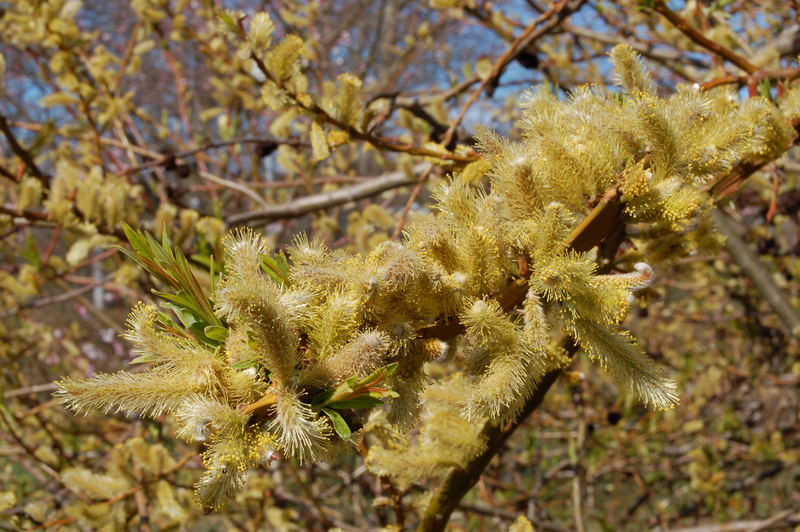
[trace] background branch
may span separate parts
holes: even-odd
[[[388,190],[417,183],[417,179],[403,172],[396,172],[377,177],[356,185],[345,187],[328,192],[310,195],[285,203],[267,207],[259,210],[245,213],[235,214],[226,218],[226,223],[230,226],[249,224],[263,224],[273,220],[299,217],[311,212],[344,204],[373,196]]]
[[[719,231],[725,235],[727,248],[731,256],[762,295],[791,335],[800,336],[800,313],[791,303],[789,299],[777,285],[773,279],[770,271],[749,248],[739,235],[739,224],[720,209],[716,208],[711,211],[711,215]]]

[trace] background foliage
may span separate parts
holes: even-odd
[[[175,416],[142,419],[122,413],[77,417],[52,398],[55,380],[123,370],[138,354],[120,334],[130,307],[166,286],[112,246],[125,243],[124,224],[168,235],[171,249],[182,249],[203,290],[210,290],[209,266],[223,259],[223,235],[234,227],[255,226],[272,249],[281,249],[302,231],[333,248],[367,255],[387,241],[400,241],[406,226],[422,227],[441,184],[453,174],[477,189],[484,187],[499,159],[479,159],[476,137],[490,144],[480,124],[516,140],[531,133],[531,121],[519,122],[523,90],[547,83],[562,102],[584,84],[595,84],[623,97],[608,57],[612,46],[625,43],[639,53],[652,81],[624,77],[621,82],[667,98],[687,89],[725,95],[745,110],[780,101],[790,116],[800,42],[798,6],[793,2],[430,1],[114,1],[5,1],[0,18],[2,89],[0,104],[0,301],[0,525],[6,529],[166,529],[315,530],[414,526],[451,465],[423,442],[437,441],[470,456],[476,425],[437,415],[439,406],[463,400],[471,389],[457,377],[425,391],[427,424],[411,431],[422,451],[397,465],[417,477],[425,469],[428,483],[370,471],[354,445],[341,445],[328,460],[306,464],[284,458],[248,472],[246,485],[224,509],[206,516],[191,492],[203,472],[202,445],[177,439]],[[457,505],[449,526],[468,530],[506,528],[523,516],[541,530],[631,529],[732,526],[789,529],[798,524],[798,325],[798,164],[788,142],[767,144],[762,158],[736,160],[732,179],[713,190],[723,209],[672,240],[661,237],[655,280],[638,295],[625,324],[676,382],[681,406],[668,412],[650,411],[583,356],[575,356],[538,409],[490,456],[475,487]],[[653,238],[646,223],[603,235],[612,273],[631,271],[640,243]],[[424,366],[431,379],[453,375],[464,367],[452,353]],[[358,451],[390,446],[380,420],[371,419],[373,440],[359,441]],[[604,184],[572,199],[585,214],[601,203]],[[567,134],[562,130],[533,129],[546,140]],[[502,284],[505,278],[490,270],[483,282]],[[730,118],[731,136],[748,122]],[[685,116],[673,110],[665,119],[677,125]],[[654,218],[665,224],[666,207],[660,203]],[[280,278],[281,260],[267,268]],[[573,142],[572,155],[588,147]]]

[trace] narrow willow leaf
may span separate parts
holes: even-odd
[[[206,337],[208,338],[222,343],[226,341],[228,334],[228,330],[220,326],[210,325],[204,327],[203,331]]]
[[[334,429],[341,439],[346,440],[350,440],[352,434],[351,430],[342,416],[334,410],[329,408],[323,408],[322,412],[326,414],[332,421]]]
[[[381,399],[370,394],[357,397],[349,398],[344,400],[332,402],[328,404],[328,407],[341,410],[346,409],[362,409],[373,408],[384,404]]]
[[[241,370],[246,369],[257,366],[260,360],[258,357],[251,359],[240,361],[231,365],[231,368],[235,370]]]

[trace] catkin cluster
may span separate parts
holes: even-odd
[[[371,453],[370,464],[387,475],[405,466],[463,428],[514,419],[544,374],[565,361],[558,342],[566,336],[604,368],[620,386],[655,408],[672,408],[678,401],[676,386],[621,326],[636,292],[651,283],[654,264],[679,256],[702,244],[703,214],[711,204],[706,188],[741,164],[772,158],[783,152],[794,134],[791,121],[800,115],[796,90],[789,91],[782,108],[759,97],[740,102],[727,88],[704,92],[695,87],[680,87],[672,97],[662,98],[630,49],[621,45],[612,54],[622,91],[586,87],[563,99],[547,86],[529,94],[522,109],[521,138],[514,142],[484,130],[480,135],[482,181],[471,167],[435,187],[433,211],[408,228],[401,242],[384,242],[363,256],[298,237],[289,249],[284,276],[270,275],[264,261],[272,257],[262,237],[251,231],[235,231],[225,240],[225,272],[208,296],[216,322],[202,330],[216,341],[165,326],[156,307],[141,305],[133,309],[128,337],[148,369],[139,373],[126,372],[60,382],[60,397],[75,410],[134,411],[153,416],[174,412],[179,436],[204,443],[207,471],[196,487],[203,506],[217,508],[244,482],[246,471],[279,455],[315,461],[364,422],[363,412],[390,400],[374,426],[407,426],[422,416],[424,424],[417,438],[421,451],[409,453],[407,439]],[[574,237],[598,200],[612,188],[621,191],[624,222],[638,228],[626,251],[600,274],[596,252],[574,250]],[[431,388],[426,368],[450,346],[464,374]],[[483,442],[453,441],[450,465],[478,451]],[[460,342],[443,343],[453,338],[429,335],[432,325],[457,321]],[[520,308],[510,308],[504,296],[510,290],[524,293]],[[267,47],[269,28],[260,29],[258,44]],[[350,120],[355,111],[341,107],[341,120]]]

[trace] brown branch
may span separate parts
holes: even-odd
[[[579,1],[575,6],[570,6],[568,0],[560,0],[549,10],[538,17],[530,24],[524,30],[495,62],[489,74],[482,80],[480,84],[471,94],[469,98],[462,107],[460,113],[452,123],[443,137],[441,143],[447,147],[455,134],[456,129],[460,124],[470,107],[476,102],[482,92],[499,78],[509,63],[525,50],[536,40],[547,33],[560,23],[564,18],[576,10],[583,4],[584,0]]]
[[[212,182],[222,187],[237,191],[245,195],[254,201],[258,205],[264,208],[268,208],[268,205],[265,199],[252,189],[245,185],[231,180],[227,180],[205,171],[201,171],[197,174],[202,178]]]
[[[321,177],[307,181],[298,179],[290,180],[282,180],[267,182],[252,182],[247,184],[248,188],[253,189],[307,188],[315,186],[351,184],[363,182],[373,177],[353,176],[335,176],[333,177]],[[188,189],[193,192],[206,191],[213,189],[218,190],[225,188],[221,185],[204,184],[202,185],[194,185]]]
[[[25,210],[0,205],[0,214],[5,214],[17,218],[23,218],[29,221],[36,222],[45,222],[49,221],[46,213],[42,212],[25,209]]]
[[[419,156],[431,157],[439,159],[464,163],[472,162],[477,159],[477,155],[465,156],[447,152],[439,151],[404,143],[398,140],[369,133],[363,132],[352,126],[335,118],[315,103],[308,104],[301,101],[297,95],[286,89],[285,85],[271,73],[264,62],[254,51],[250,56],[264,76],[290,97],[295,105],[328,123],[336,128],[346,132],[351,137],[366,142],[379,149],[389,151],[401,152]]]
[[[732,84],[736,84],[740,86],[744,86],[753,81],[757,82],[765,79],[773,81],[784,80],[793,80],[800,77],[800,68],[785,68],[780,70],[770,71],[759,71],[750,76],[743,76],[727,75],[718,77],[703,83],[699,86],[704,90],[709,90],[715,87]]]
[[[785,510],[767,519],[755,521],[739,521],[721,524],[714,524],[702,525],[688,528],[674,529],[668,532],[755,532],[765,530],[769,530],[780,525],[786,525],[788,531],[788,528],[800,524],[800,512],[789,510]]]
[[[739,186],[750,176],[772,162],[775,158],[765,158],[759,160],[742,163],[736,167],[729,173],[713,183],[706,189],[715,201],[719,202],[725,198],[730,196],[737,191]],[[790,144],[784,148],[788,149],[792,146],[797,144],[800,140],[800,120],[794,120],[793,125],[797,134]]]
[[[55,295],[41,298],[28,303],[22,304],[17,307],[8,309],[0,314],[0,318],[6,318],[12,316],[25,309],[39,308],[66,301],[76,298],[85,293],[92,291],[96,287],[93,285],[87,285],[59,293]],[[101,282],[97,284],[103,284]]]
[[[461,502],[458,507],[460,510],[477,514],[482,515],[498,517],[505,520],[514,522],[520,516],[519,512],[514,512],[497,507],[478,503],[471,503]],[[535,525],[535,529],[551,532],[565,532],[564,529],[551,523],[543,522],[539,520],[532,519],[528,516],[529,520]]]
[[[695,57],[688,57],[677,50],[654,46],[652,43],[639,41],[634,39],[600,32],[581,26],[572,24],[565,21],[562,25],[562,29],[567,32],[587,39],[610,45],[626,44],[634,50],[644,56],[659,62],[680,62],[681,64],[688,65],[703,69],[707,69],[711,67],[708,62]]]
[[[3,396],[4,399],[9,399],[14,397],[43,392],[51,392],[57,389],[56,385],[52,383],[46,383],[44,384],[33,385],[17,389],[4,391]]]
[[[494,456],[499,452],[510,437],[532,412],[538,408],[557,379],[562,370],[553,370],[545,375],[533,396],[529,399],[524,408],[516,420],[505,427],[500,427],[490,423],[486,423],[479,437],[486,441],[486,450],[471,460],[465,467],[453,469],[434,493],[432,498],[417,528],[417,532],[430,532],[443,531],[452,513],[458,506],[461,500],[479,479],[483,471]]]
[[[711,214],[716,226],[726,236],[726,245],[731,256],[759,291],[781,321],[790,335],[800,336],[800,313],[791,303],[786,295],[775,283],[768,267],[761,262],[756,255],[739,236],[737,229],[738,224],[720,209],[713,209]]]
[[[621,194],[618,187],[613,187],[602,198],[598,204],[573,231],[570,240],[570,248],[578,252],[588,251],[603,241],[606,236],[612,234],[622,220],[623,210],[620,198]],[[466,328],[454,317],[424,328],[417,332],[419,336],[425,338],[435,338],[446,340],[463,334]],[[506,288],[496,299],[504,310],[508,312],[519,306],[527,295],[527,282],[524,278]]]
[[[749,74],[753,74],[759,69],[743,57],[726,47],[706,37],[700,32],[692,26],[683,18],[672,10],[662,0],[658,0],[653,9],[666,18],[679,30],[691,40],[698,45],[706,49],[716,55],[732,63]]]
[[[41,171],[35,162],[31,153],[19,143],[10,127],[6,117],[0,114],[0,129],[6,138],[12,151],[21,159],[32,175],[47,185],[51,177]]]
[[[402,96],[396,93],[381,93],[374,96],[367,101],[365,105],[368,106],[373,102],[382,99],[390,99],[394,105],[400,107],[410,107],[427,105],[439,101],[447,102],[465,92],[473,85],[481,81],[477,75],[474,75],[443,91],[430,93],[420,96],[413,97],[409,96]]]
[[[0,165],[0,176],[2,176],[8,179],[13,182],[17,182],[18,181],[17,177],[4,167]]]
[[[230,226],[241,225],[254,222],[265,223],[273,220],[299,217],[311,212],[348,203],[376,195],[388,190],[417,183],[417,179],[409,176],[403,172],[396,172],[371,179],[350,187],[346,187],[323,193],[306,196],[290,202],[271,206],[255,211],[231,215],[225,222]]]
[[[6,214],[16,218],[21,218],[34,223],[45,224],[51,224],[56,225],[48,216],[47,212],[35,211],[27,209],[23,210],[0,205],[0,214]],[[109,228],[104,226],[94,225],[98,232],[102,234],[114,236],[121,240],[125,240],[126,236],[122,230],[117,228]],[[73,214],[80,220],[84,219],[83,215],[78,211],[77,207],[73,207]]]
[[[295,139],[270,138],[242,138],[219,142],[209,142],[197,148],[172,154],[165,154],[159,159],[126,169],[122,175],[129,175],[157,167],[174,164],[177,159],[186,158],[212,149],[225,147],[242,144],[259,144],[275,146],[282,145],[286,145],[294,147],[309,147],[310,143]]]

